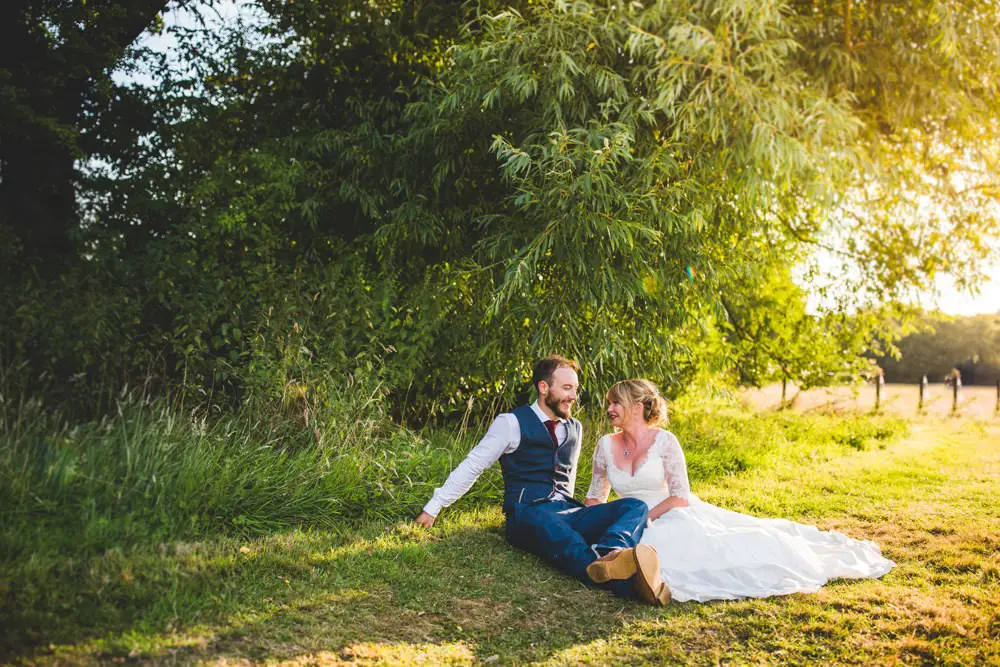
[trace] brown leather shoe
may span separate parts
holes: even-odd
[[[670,602],[671,596],[669,588],[663,581],[660,574],[658,554],[653,546],[641,544],[635,547],[633,551],[636,564],[636,573],[634,581],[634,587],[640,598],[649,603],[662,606]]]
[[[588,565],[586,571],[591,580],[599,584],[612,580],[630,579],[637,572],[637,562],[634,554],[635,548],[624,548],[609,553]]]

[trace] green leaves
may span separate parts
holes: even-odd
[[[108,167],[95,168],[79,185],[87,201],[87,262],[70,280],[89,285],[101,303],[75,316],[68,286],[32,305],[23,301],[45,289],[14,291],[5,319],[20,338],[8,348],[73,370],[100,358],[113,377],[139,377],[150,363],[171,381],[208,391],[282,393],[289,381],[331,386],[360,360],[378,366],[403,415],[466,409],[471,399],[510,400],[524,390],[529,359],[557,350],[582,360],[585,386],[596,390],[627,374],[669,381],[736,367],[748,383],[772,377],[779,362],[799,378],[849,370],[883,329],[869,317],[872,305],[925,287],[946,270],[975,287],[978,264],[992,253],[998,232],[997,8],[970,3],[922,0],[905,7],[867,0],[786,3],[743,0],[601,3],[590,0],[468,4],[355,0],[338,3],[265,2],[263,19],[226,30],[179,31],[181,63],[130,53],[127,64],[155,63],[156,84],[116,100],[116,113],[88,109]],[[819,248],[833,257],[840,309],[812,314],[790,275]],[[91,338],[69,343],[72,324],[88,321]],[[4,258],[18,258],[19,245],[4,243]]]
[[[765,245],[738,243],[763,226],[786,182],[815,182],[817,173],[837,166],[828,159],[828,146],[856,132],[845,106],[809,86],[793,61],[797,47],[788,35],[784,17],[774,6],[726,13],[727,20],[668,4],[607,8],[581,2],[538,6],[529,13],[483,17],[482,30],[453,49],[454,64],[440,76],[442,101],[414,109],[413,127],[435,126],[440,160],[452,138],[460,145],[491,127],[491,152],[507,189],[489,202],[477,220],[484,234],[471,256],[478,266],[501,268],[488,312],[493,325],[503,328],[531,321],[536,328],[529,347],[531,355],[589,340],[599,321],[626,323],[633,335],[619,340],[624,349],[611,350],[609,345],[584,345],[580,350],[598,369],[611,357],[627,368],[641,357],[649,374],[663,373],[672,365],[666,354],[644,353],[640,347],[669,351],[668,337],[692,315],[687,293],[709,305],[727,281],[770,261]],[[588,377],[591,382],[606,382],[622,368]],[[688,265],[700,267],[699,281],[683,279]],[[470,117],[464,110],[479,107],[484,113]],[[714,270],[722,256],[725,274]]]

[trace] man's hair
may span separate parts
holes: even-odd
[[[559,368],[564,367],[572,368],[576,372],[580,372],[580,365],[574,360],[569,360],[558,354],[551,354],[535,362],[533,367],[532,386],[537,390],[539,382],[544,381],[551,386],[553,373]]]

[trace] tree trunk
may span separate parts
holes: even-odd
[[[6,76],[0,77],[0,87],[7,101],[6,108],[0,110],[0,221],[15,237],[23,261],[52,269],[70,251],[70,231],[76,219],[75,198],[73,187],[74,167],[72,148],[74,140],[67,135],[66,121],[75,121],[76,108],[68,119],[58,108],[66,100],[60,89],[68,77],[60,71],[51,38],[37,26],[39,10],[24,0],[14,0],[0,8],[0,69]]]
[[[0,224],[12,233],[18,243],[22,261],[47,273],[58,273],[75,254],[73,236],[79,222],[76,200],[76,160],[87,156],[78,155],[79,122],[93,85],[106,77],[125,51],[165,7],[167,0],[136,0],[132,2],[93,3],[72,8],[52,8],[34,0],[3,0],[0,4],[0,108]],[[55,33],[44,25],[57,26]]]
[[[6,223],[21,243],[23,256],[29,263],[52,268],[71,256],[73,248],[71,240],[72,230],[77,221],[74,187],[74,158],[69,148],[57,142],[41,140],[26,140],[0,135],[0,140],[5,143],[3,159],[0,163],[0,208]]]

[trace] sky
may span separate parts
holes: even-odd
[[[937,277],[932,288],[916,294],[902,301],[929,311],[936,310],[951,316],[965,316],[1000,313],[1000,252],[995,252],[996,260],[983,268],[983,282],[974,294],[959,290],[950,276],[942,274]],[[844,291],[856,288],[861,279],[857,265],[822,248],[815,251],[809,262],[793,269],[793,277],[808,293],[808,309],[814,313],[824,310],[845,307],[841,299],[852,294]],[[867,299],[875,297],[858,292],[859,301],[853,304],[849,301],[846,308],[873,305]]]
[[[924,295],[929,301],[921,304],[926,308],[930,309],[936,305],[942,312],[951,315],[961,315],[994,314],[1000,312],[1000,262],[986,269],[986,274],[990,281],[983,285],[978,295],[970,295],[959,292],[949,278],[943,277],[936,282],[941,293],[936,299],[932,294]]]

